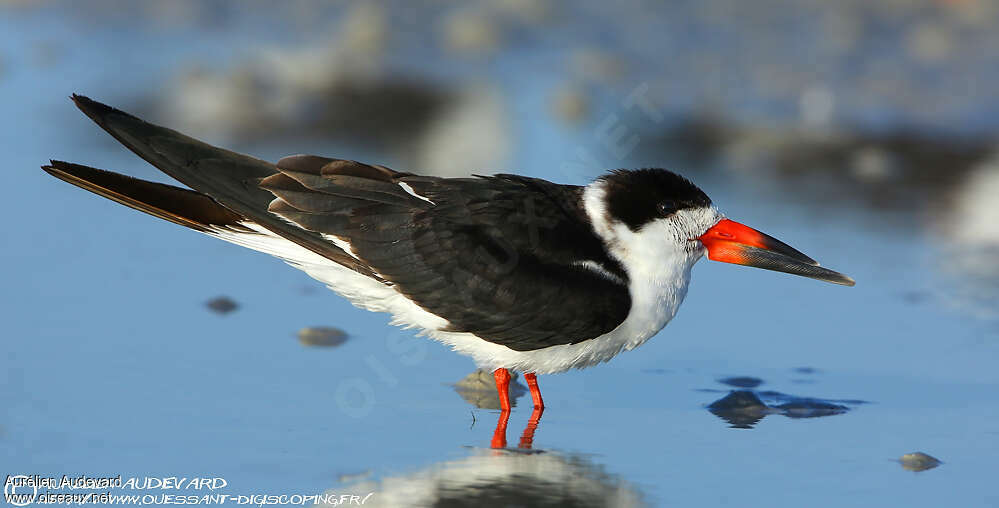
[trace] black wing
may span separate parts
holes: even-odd
[[[77,106],[107,132],[153,165],[198,192],[155,184],[87,167],[58,162],[44,168],[57,177],[147,213],[199,230],[212,226],[239,228],[245,219],[340,264],[395,287],[425,309],[450,321],[450,331],[469,332],[519,351],[584,341],[612,330],[624,320],[630,308],[627,277],[620,265],[608,257],[580,205],[581,188],[510,175],[460,179],[423,177],[350,161],[308,156],[288,157],[275,164],[211,146],[84,97],[72,96]],[[324,233],[349,239],[356,258],[329,241]],[[418,197],[399,184],[407,184]]]
[[[628,315],[630,301],[624,269],[608,257],[580,205],[582,188],[511,175],[452,179],[417,176],[355,162],[307,156],[285,158],[276,165],[282,173],[263,180],[261,186],[278,196],[269,209],[308,230],[344,238],[366,265],[423,308],[450,321],[449,331],[468,332],[516,350],[530,350],[554,345],[578,343],[615,329]]]
[[[172,130],[146,122],[129,114],[83,96],[73,95],[72,100],[86,115],[125,146],[157,168],[200,193],[204,198],[177,197],[185,194],[183,189],[155,184],[83,166],[61,163],[46,167],[46,171],[68,182],[145,212],[197,229],[198,218],[215,206],[231,214],[230,223],[234,217],[246,218],[280,236],[320,255],[365,275],[377,278],[368,268],[317,233],[296,227],[267,212],[267,206],[274,199],[272,194],[259,188],[260,179],[279,173],[274,164],[258,159],[212,146]],[[223,213],[215,210],[214,216]]]

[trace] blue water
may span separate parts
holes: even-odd
[[[230,494],[374,493],[370,504],[404,498],[415,504],[434,481],[457,488],[450,474],[456,469],[513,484],[530,481],[534,464],[549,472],[562,467],[637,502],[654,505],[891,506],[995,506],[999,501],[992,487],[999,415],[999,326],[942,303],[936,295],[951,283],[938,269],[940,252],[929,234],[861,210],[813,208],[801,200],[784,200],[778,187],[711,167],[690,175],[730,217],[771,234],[858,281],[854,289],[704,260],[695,268],[692,288],[678,316],[652,341],[599,367],[540,378],[547,406],[533,442],[537,455],[488,452],[498,412],[470,407],[449,386],[475,369],[470,360],[387,324],[387,317],[354,308],[298,271],[267,257],[137,213],[53,179],[36,168],[53,157],[148,177],[155,173],[76,111],[66,96],[75,91],[123,107],[154,94],[180,63],[193,58],[222,62],[255,36],[241,23],[216,31],[187,27],[172,30],[93,24],[56,8],[0,11],[0,86],[5,120],[0,127],[5,166],[2,314],[5,350],[0,385],[0,474],[224,477]],[[551,75],[499,78],[515,131],[513,171],[570,183],[584,183],[596,173],[577,164],[577,149],[594,145],[593,126],[565,130],[545,111]],[[730,376],[758,376],[762,389],[818,399],[865,401],[836,416],[802,419],[769,414],[751,429],[735,429],[705,409],[729,390],[716,380]],[[336,326],[351,334],[348,343],[331,349],[303,347],[294,336],[304,326]],[[903,454],[921,450],[944,461],[935,469],[913,474],[894,461]],[[512,413],[507,439],[513,448],[531,413],[526,397]],[[241,306],[226,316],[210,312],[203,303],[218,295],[228,295]],[[304,148],[261,145],[239,148],[270,160]],[[39,43],[53,42],[62,50],[53,63],[32,58]],[[649,160],[616,161],[604,151],[596,158],[612,166],[655,164]],[[559,490],[548,483],[540,491],[557,500]]]

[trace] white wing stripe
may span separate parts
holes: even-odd
[[[413,196],[428,202],[433,205],[437,205],[433,201],[421,195],[417,194],[413,188],[408,184],[404,182],[399,182],[398,185],[408,193]]]

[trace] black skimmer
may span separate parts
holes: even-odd
[[[706,194],[684,177],[663,169],[617,170],[585,186],[562,185],[535,178],[506,174],[465,178],[441,178],[397,172],[383,166],[308,155],[289,156],[274,164],[212,146],[76,94],[72,100],[91,119],[132,151],[193,191],[57,160],[42,168],[58,178],[138,210],[221,239],[276,256],[322,282],[360,308],[392,314],[394,324],[415,327],[494,372],[504,413],[509,413],[509,370],[523,371],[537,411],[544,407],[536,376],[595,365],[646,342],[672,319],[686,294],[692,266],[707,253],[709,259],[779,271],[845,285],[854,285],[849,277],[827,269],[788,245],[721,215]]]

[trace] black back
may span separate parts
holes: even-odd
[[[280,198],[270,209],[309,230],[346,238],[354,251],[371,269],[423,308],[450,321],[448,331],[467,332],[516,350],[531,350],[559,344],[571,344],[593,338],[616,328],[626,317],[631,306],[626,273],[618,263],[609,258],[599,238],[593,232],[581,203],[582,188],[513,175],[452,179],[408,175],[349,161],[298,158],[277,163],[283,174],[265,179],[261,186]],[[431,203],[403,191],[400,182],[408,185]],[[606,274],[580,264],[585,261],[601,267]]]

